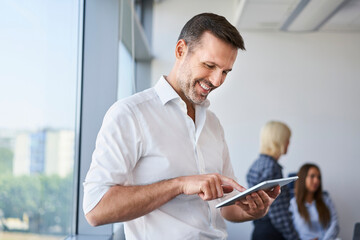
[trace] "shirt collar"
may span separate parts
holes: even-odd
[[[154,87],[154,88],[162,103],[164,105],[171,101],[175,99],[182,101],[182,100],[175,90],[172,87],[165,78],[165,76],[161,76],[159,80]],[[200,104],[196,105],[198,106],[208,108],[210,104],[210,102],[207,98],[205,101]]]
[[[167,81],[164,76],[161,76],[158,82],[157,83],[154,87],[154,88],[162,103],[164,105],[168,102],[174,99],[180,98],[179,96],[169,83]]]

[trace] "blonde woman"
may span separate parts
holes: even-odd
[[[275,179],[283,177],[281,165],[278,162],[281,156],[287,153],[291,135],[291,131],[287,125],[281,122],[275,121],[270,121],[261,129],[260,144],[260,154],[257,160],[253,163],[248,172],[247,177],[248,186],[251,187],[263,181],[268,180]],[[254,230],[252,236],[252,240],[284,240],[282,239],[294,240],[299,239],[298,233],[296,231],[292,222],[291,213],[289,212],[290,194],[288,187],[284,186],[281,193],[277,199],[272,205],[268,213],[265,217],[254,221]]]

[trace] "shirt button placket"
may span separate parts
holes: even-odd
[[[201,149],[198,145],[198,143],[196,143],[196,149],[197,159],[198,163],[199,171],[201,174],[205,174],[206,173],[205,170],[205,165],[203,157],[201,150]]]

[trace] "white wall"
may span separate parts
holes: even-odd
[[[245,183],[245,175],[250,165],[257,155],[259,130],[266,121],[273,119],[284,121],[291,127],[293,134],[288,154],[279,161],[284,167],[284,173],[297,171],[304,162],[316,162],[322,170],[324,188],[329,191],[336,205],[339,214],[341,230],[340,237],[344,239],[351,239],[354,223],[360,220],[360,211],[358,207],[360,200],[360,194],[358,190],[353,191],[350,187],[360,182],[359,172],[360,166],[360,60],[360,34],[340,34],[320,33],[303,35],[280,33],[276,34],[256,33],[242,33],[247,44],[247,52],[240,53],[231,75],[222,87],[209,98],[213,101],[211,106],[221,120],[225,130],[234,167],[240,183]]]
[[[358,205],[360,201],[359,183],[360,157],[360,33],[320,33],[302,34],[242,32],[247,50],[246,52],[240,52],[231,72],[223,86],[212,93],[210,97],[212,109],[220,119],[224,127],[235,172],[240,184],[246,185],[245,177],[248,169],[258,154],[258,138],[260,129],[265,122],[272,119],[284,121],[291,127],[293,134],[288,155],[281,158],[280,162],[284,167],[284,174],[297,171],[304,162],[316,162],[322,170],[324,188],[330,193],[337,208],[341,229],[340,236],[342,240],[352,239],[354,222],[360,221],[360,211]],[[154,6],[154,21],[153,46],[155,58],[152,65],[152,79],[155,83],[161,74],[168,74],[174,61],[174,47],[181,28],[189,18],[198,13],[208,11],[223,15],[232,21],[234,6],[232,1],[189,1],[166,0]],[[249,223],[229,224],[229,239],[250,239],[253,224]]]

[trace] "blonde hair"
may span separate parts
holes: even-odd
[[[260,138],[260,153],[264,154],[269,155],[277,159],[277,157],[278,159],[281,155],[286,153],[287,145],[290,139],[291,135],[291,131],[288,126],[284,123],[277,121],[269,121],[269,122],[265,124],[261,131]]]

